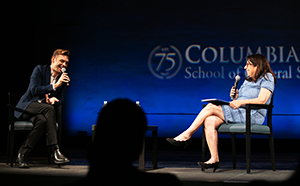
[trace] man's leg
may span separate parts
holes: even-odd
[[[29,154],[33,149],[36,144],[42,135],[45,129],[46,123],[46,119],[43,114],[39,114],[34,116],[28,120],[34,124],[33,128],[29,133],[27,136],[27,137],[23,144],[19,150],[19,153],[24,154],[25,156]]]
[[[22,119],[31,121],[34,125],[33,129],[29,134],[26,139],[19,151],[17,163],[24,159],[23,164],[28,165],[25,161],[26,156],[33,148],[40,138],[46,128],[46,135],[47,143],[46,141],[47,146],[52,146],[53,152],[54,161],[58,163],[65,163],[70,161],[59,152],[59,148],[57,144],[56,118],[55,109],[53,106],[44,103],[32,102],[27,108],[22,116]],[[19,155],[24,158],[22,159],[19,158]],[[19,163],[19,167],[23,166]]]
[[[21,148],[25,145],[29,145],[30,150],[31,150],[40,138],[46,128],[46,133],[47,145],[56,145],[57,143],[56,119],[55,108],[52,106],[48,104],[35,102],[32,102],[27,108],[22,116],[22,119],[27,120],[28,120],[33,123],[34,126],[32,131],[28,135],[26,140]]]
[[[18,155],[18,157],[16,161],[16,166],[20,168],[29,168],[29,166],[26,161],[26,156],[31,152],[38,141],[42,135],[45,128],[46,121],[45,117],[41,114],[31,117],[29,121],[33,123],[34,124],[33,128],[29,133],[27,136],[27,137],[23,144],[19,150]]]
[[[49,108],[45,109],[44,114],[46,119],[46,145],[49,146],[57,145],[58,144],[57,137],[56,117],[56,115],[55,108],[53,106],[49,105],[48,105]]]

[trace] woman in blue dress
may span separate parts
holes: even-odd
[[[245,123],[245,108],[241,108],[242,105],[251,104],[270,104],[272,95],[275,87],[276,79],[275,75],[271,68],[267,59],[263,54],[254,54],[247,57],[247,62],[244,68],[248,74],[240,89],[235,91],[233,87],[230,92],[231,97],[235,96],[229,105],[215,105],[210,103],[204,108],[200,112],[189,128],[176,137],[174,138],[167,138],[168,142],[175,146],[181,146],[185,147],[190,144],[192,135],[203,125],[205,131],[207,143],[210,151],[211,157],[208,161],[197,163],[204,168],[214,167],[214,171],[220,167],[217,145],[218,143],[218,137],[217,128],[223,123]],[[266,115],[266,109],[251,110],[251,118],[252,124],[262,124]]]

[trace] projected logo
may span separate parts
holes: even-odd
[[[182,65],[182,57],[178,49],[172,45],[171,45],[167,47],[158,46],[154,48],[150,54],[148,61],[148,65],[151,72],[154,76],[160,79],[170,79],[176,75],[179,71]]]

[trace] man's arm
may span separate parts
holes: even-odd
[[[63,85],[60,87],[55,91],[51,94],[50,98],[55,98],[57,100],[59,101],[55,101],[53,105],[56,106],[60,105],[61,104],[62,104],[66,90],[67,90],[67,85]]]
[[[57,102],[59,102],[59,100],[55,97],[53,97],[49,98],[48,94],[45,94],[45,99],[46,103],[53,105]]]
[[[50,97],[54,97],[60,101],[56,102],[55,101],[55,105],[58,105],[62,103],[63,101],[64,96],[68,86],[69,86],[68,81],[69,83],[70,79],[67,75],[67,73],[63,73],[58,80],[54,85],[58,85],[55,91],[52,92]]]
[[[49,84],[50,85],[43,85],[43,75],[42,70],[40,65],[36,67],[35,68],[30,78],[30,81],[29,88],[33,96],[38,96],[43,95],[49,93],[53,91],[53,86]]]

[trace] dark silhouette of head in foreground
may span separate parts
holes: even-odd
[[[94,184],[101,183],[107,185],[119,185],[128,183],[130,185],[151,185],[165,183],[168,185],[180,185],[180,183],[175,176],[166,174],[158,174],[141,172],[132,166],[132,163],[137,160],[140,154],[147,124],[146,116],[142,109],[133,102],[127,99],[118,99],[108,103],[101,111],[97,123],[96,135],[95,138],[87,152],[87,157],[90,164],[89,172],[86,178],[76,185],[92,183]]]
[[[142,147],[143,137],[144,137],[147,124],[147,121],[144,113],[141,108],[131,101],[126,99],[119,99],[108,103],[101,111],[97,123],[96,135],[91,147],[88,152],[88,159],[91,165],[91,169],[97,169],[101,166],[106,165],[110,167],[113,165],[115,166],[122,167],[131,165],[133,161],[137,159],[141,151]],[[96,165],[96,167],[92,166]]]

